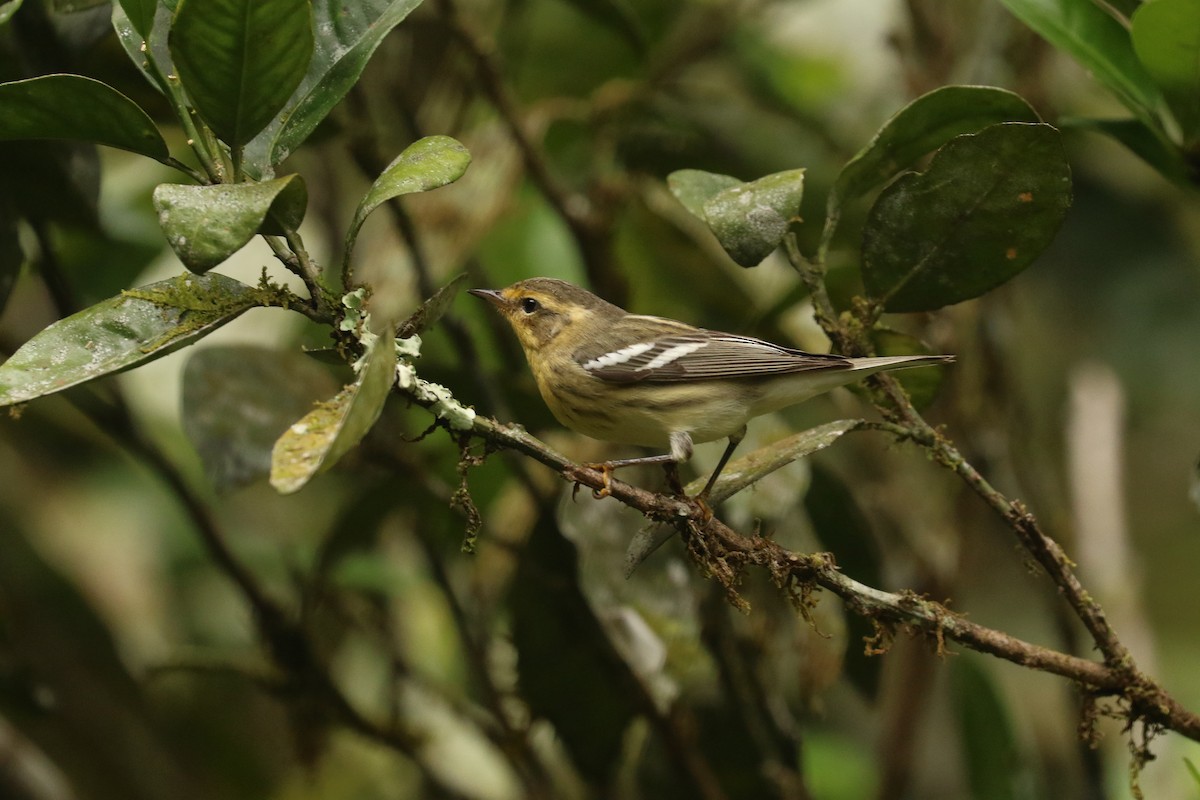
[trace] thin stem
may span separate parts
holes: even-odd
[[[938,604],[910,592],[888,593],[858,582],[841,573],[830,554],[803,554],[790,551],[771,540],[739,534],[689,500],[653,493],[605,475],[602,471],[573,463],[529,434],[484,417],[475,418],[474,433],[501,447],[512,448],[554,469],[566,481],[599,490],[606,487],[613,498],[655,520],[671,522],[687,530],[689,536],[719,556],[717,561],[705,565],[717,574],[719,568],[757,566],[766,569],[782,587],[802,592],[805,587],[825,589],[841,597],[852,611],[887,625],[894,625],[930,636],[942,653],[945,641],[954,641],[974,650],[998,657],[1021,666],[1065,677],[1102,694],[1120,694],[1128,700],[1131,718],[1140,718],[1200,742],[1200,716],[1186,709],[1153,680],[1135,670],[1127,660],[1107,658],[1103,664],[1036,645],[973,622]],[[897,425],[888,428],[903,431],[906,438],[912,438],[908,427]]]

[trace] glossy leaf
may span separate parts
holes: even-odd
[[[470,154],[462,144],[448,136],[436,135],[423,138],[408,146],[378,177],[359,204],[346,236],[344,258],[348,263],[359,232],[367,216],[387,200],[406,194],[426,191],[452,183],[464,174],[470,163]]]
[[[704,204],[721,191],[742,185],[743,182],[731,176],[691,169],[686,169],[671,173],[667,179],[668,188],[672,193],[692,214],[700,219],[705,221]]]
[[[371,56],[387,34],[420,4],[421,0],[367,0],[349,5],[339,0],[315,0],[312,4],[316,35],[313,54],[304,77],[282,111],[246,148],[246,168],[258,174],[267,175],[313,132],[319,124],[357,81]]]
[[[803,169],[796,169],[773,174],[754,181],[720,191],[704,203],[704,216],[723,248],[735,262],[744,267],[752,267],[760,263],[778,247],[786,234],[791,223],[798,220],[803,189]]]
[[[195,276],[186,274],[126,292],[56,322],[33,337],[0,367],[0,405],[11,405],[51,394],[87,381],[153,360],[201,338],[259,303],[257,294],[253,288],[222,275]]]
[[[232,147],[240,147],[253,138],[281,111],[305,75],[314,49],[312,10],[308,0],[181,0],[170,33],[169,46],[180,79],[198,113],[221,139]]]
[[[167,145],[148,115],[130,99],[106,84],[84,76],[59,74],[0,84],[0,140],[41,139],[72,139],[92,142],[135,152],[162,161],[169,156]]]
[[[298,227],[304,216],[307,200],[305,185],[300,176],[290,175],[273,181],[202,186],[173,184],[160,184],[153,192],[153,202],[168,242],[185,266],[194,272],[203,273],[221,263],[249,242],[261,230],[274,233],[281,225],[291,229]]]
[[[828,447],[848,431],[860,424],[862,420],[837,420],[793,435],[732,461],[726,466],[710,494],[710,503],[713,507],[784,466]],[[653,524],[638,531],[630,542],[625,555],[625,572],[627,577],[651,554],[675,534],[676,529],[671,525]],[[685,486],[685,494],[694,495],[701,492],[709,476],[703,476]]]
[[[131,61],[137,66],[149,83],[161,92],[163,88],[159,82],[159,76],[178,74],[169,50],[168,41],[173,14],[170,3],[160,1],[155,6],[155,13],[149,31],[144,34],[137,28],[122,5],[116,5],[113,10],[112,23],[122,47]]]
[[[1132,17],[1132,38],[1135,52],[1163,94],[1182,130],[1185,143],[1200,138],[1200,3],[1195,0],[1154,0],[1143,5]]]
[[[399,326],[396,336],[400,339],[406,339],[420,334],[435,324],[444,315],[460,292],[470,276],[463,272],[441,288],[431,297],[424,301],[420,307],[406,320]]]
[[[926,173],[905,173],[884,190],[870,211],[864,230],[863,277],[867,293],[888,311],[927,311],[978,296],[1019,274],[1049,244],[1064,219],[1070,200],[1070,172],[1063,154],[1058,131],[1045,124],[1006,123],[992,126],[977,134],[957,137],[936,153]]]
[[[1015,732],[998,685],[973,658],[956,659],[950,672],[952,697],[960,731],[959,739],[964,752],[971,797],[981,800],[1011,800],[1028,795],[1021,790],[1023,782],[1020,753]]]
[[[1040,118],[1024,99],[1012,92],[998,88],[981,86],[947,86],[932,91],[912,101],[886,122],[869,144],[845,165],[836,179],[829,201],[831,208],[853,199],[886,182],[922,156],[939,148],[955,136],[977,132],[990,125],[1005,122],[1039,122]]]
[[[0,4],[0,25],[6,23],[20,8],[24,0],[9,0]]]
[[[1175,183],[1189,187],[1200,178],[1183,157],[1181,150],[1164,137],[1160,131],[1147,125],[1139,119],[1099,119],[1063,118],[1057,122],[1063,130],[1074,129],[1091,130],[1105,135],[1119,142],[1165,177]]]
[[[368,347],[356,380],[342,389],[333,399],[319,405],[287,429],[274,445],[271,463],[270,483],[280,493],[289,494],[299,490],[319,473],[330,468],[348,451],[362,439],[378,419],[395,380],[396,352],[392,331],[374,338]]]
[[[134,29],[144,40],[148,40],[153,27],[158,4],[157,0],[119,0],[119,4]]]
[[[1128,31],[1093,0],[1000,0],[1014,15],[1057,48],[1071,55],[1138,116],[1148,122],[1157,117],[1163,106],[1162,97],[1134,52]]]
[[[219,493],[269,476],[273,445],[293,422],[311,409],[316,401],[338,390],[329,370],[299,352],[247,345],[203,348],[190,357],[183,372],[182,419],[184,431],[199,454],[207,475]]]

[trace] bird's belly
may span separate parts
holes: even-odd
[[[597,383],[573,392],[561,391],[557,394],[545,386],[541,387],[544,399],[556,418],[568,428],[599,440],[663,449],[670,447],[669,437],[672,432],[687,432],[696,444],[727,437],[741,430],[748,419],[747,404],[738,392],[726,391],[722,384],[642,384],[614,385]]]

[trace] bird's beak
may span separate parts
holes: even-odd
[[[507,305],[507,301],[499,290],[487,289],[469,289],[468,293],[477,297],[483,298],[498,307],[503,307]]]

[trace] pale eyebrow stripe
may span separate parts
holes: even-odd
[[[582,365],[585,370],[594,370],[617,365],[627,361],[652,349],[657,346],[655,342],[644,342],[628,346],[624,348],[604,354],[590,360]]]
[[[659,354],[648,363],[635,369],[637,371],[652,370],[659,369],[681,358],[706,346],[708,342],[702,341],[681,344],[670,348]]]

